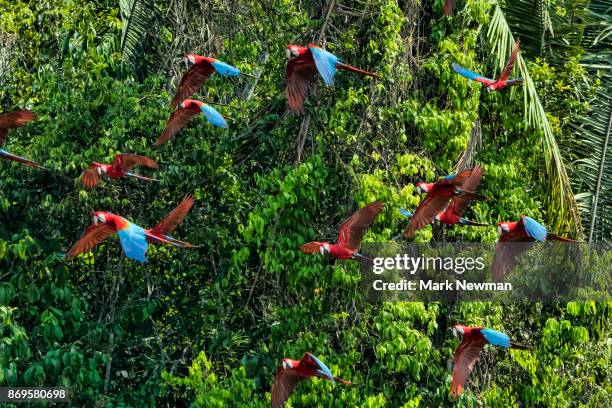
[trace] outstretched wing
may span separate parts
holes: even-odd
[[[318,253],[320,252],[321,244],[316,242],[310,242],[303,244],[300,248],[301,252],[305,254],[309,254]]]
[[[85,187],[90,189],[96,186],[100,180],[99,174],[98,174],[96,165],[92,163],[83,171],[81,178],[81,182]]]
[[[504,276],[512,271],[516,265],[517,261],[516,260],[517,256],[526,251],[534,244],[531,242],[509,241],[504,241],[500,240],[496,245],[491,268],[493,282],[499,282],[503,281]]]
[[[384,204],[380,201],[376,201],[357,211],[353,214],[341,225],[338,238],[336,244],[354,250],[358,249],[362,238],[374,219],[381,211]]]
[[[334,82],[334,77],[336,70],[336,65],[339,61],[338,57],[331,53],[313,44],[309,44],[309,49],[313,57],[316,66],[319,73],[327,86],[333,86]]]
[[[462,393],[463,387],[475,365],[478,360],[481,351],[487,343],[485,339],[480,337],[467,339],[464,337],[461,343],[455,352],[453,372],[451,387],[452,394],[456,397]]]
[[[520,46],[520,42],[521,41],[517,40],[514,46],[510,57],[508,61],[504,67],[500,75],[499,80],[502,81],[506,81],[509,77],[510,73],[511,73],[513,68],[519,51]]]
[[[138,165],[142,165],[147,167],[156,169],[158,166],[156,162],[148,157],[129,153],[121,153],[116,155],[112,165],[120,169],[123,173],[130,171],[134,166]]]
[[[477,73],[461,66],[455,63],[452,63],[452,68],[459,74],[471,80],[475,80],[476,81],[484,84],[489,85],[495,81],[489,78],[484,77]]]
[[[29,122],[33,121],[37,119],[37,115],[33,112],[28,110],[21,110],[0,115],[0,147],[4,146],[8,129],[13,129],[24,125]]]
[[[164,235],[170,234],[173,231],[182,223],[184,219],[191,209],[194,203],[194,196],[188,195],[183,199],[181,203],[165,216],[152,230],[152,232],[157,234]]]
[[[415,211],[407,227],[404,232],[404,237],[409,238],[413,236],[415,231],[424,227],[432,222],[435,218],[450,202],[450,197],[445,197],[438,194],[432,195],[430,192],[423,201],[419,205]]]
[[[521,221],[528,236],[540,242],[545,242],[547,235],[547,231],[544,226],[533,219],[529,217],[525,216],[521,216]]]
[[[12,161],[19,162],[28,166],[36,168],[45,169],[46,171],[46,168],[39,164],[35,162],[20,156],[15,155],[4,150],[0,149],[0,157],[2,157]]]
[[[215,126],[220,127],[225,129],[229,127],[225,119],[217,110],[212,107],[208,105],[204,105],[201,109],[208,121]]]
[[[288,399],[298,382],[299,382],[305,378],[297,374],[295,370],[285,370],[281,368],[278,368],[274,384],[271,391],[271,402],[272,408],[281,408]]]
[[[286,72],[286,96],[290,110],[296,113],[303,113],[304,109],[303,104],[306,98],[310,84],[313,81],[316,71],[313,66],[295,59],[288,62]]]
[[[509,336],[502,332],[492,329],[484,328],[479,331],[485,338],[488,342],[496,346],[500,347],[509,348],[510,346],[510,340]]]
[[[476,191],[477,188],[480,183],[484,170],[481,166],[476,166],[461,186],[461,189],[465,191],[472,192]],[[469,200],[460,195],[456,195],[453,199],[451,204],[453,212],[461,218],[465,213],[472,200]]]
[[[186,125],[196,116],[200,113],[200,109],[193,109],[188,107],[186,108],[181,108],[173,112],[170,117],[163,131],[157,140],[156,145],[159,146],[167,142],[175,137],[185,125]]]
[[[237,68],[219,60],[215,60],[211,63],[216,72],[223,76],[236,76],[240,75],[241,71]]]
[[[66,256],[67,259],[72,258],[81,253],[88,251],[103,241],[115,232],[114,228],[105,223],[104,224],[90,225],[85,231],[79,239],[68,252]]]
[[[215,72],[215,68],[207,61],[204,61],[194,64],[183,76],[181,80],[171,104],[173,107],[177,107],[182,101],[188,98],[199,90],[203,83]]]

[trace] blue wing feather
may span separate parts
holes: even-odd
[[[508,348],[510,347],[510,339],[507,334],[491,329],[485,328],[480,330],[480,331],[488,342],[496,346]]]
[[[413,215],[414,214],[402,208],[400,208],[399,211],[401,214],[407,217],[412,217]]]
[[[239,69],[221,61],[217,60],[215,60],[212,64],[212,65],[216,71],[217,72],[223,76],[236,76],[240,75],[240,71]]]
[[[523,215],[522,219],[525,229],[528,235],[533,238],[540,242],[545,242],[547,235],[547,231],[544,226],[533,219]]]
[[[309,47],[314,59],[317,69],[324,81],[327,86],[332,86],[334,83],[334,77],[336,70],[336,65],[340,59],[334,55],[329,52],[317,47]]]
[[[215,109],[208,105],[203,105],[201,109],[208,121],[215,126],[223,128],[228,128],[228,124],[222,115]]]
[[[309,353],[310,356],[315,362],[319,367],[319,373],[324,376],[328,378],[330,381],[334,382],[334,378],[332,373],[331,372],[331,371],[323,362],[313,355]]]
[[[475,72],[461,66],[455,63],[452,63],[452,68],[459,74],[469,79],[474,80],[481,81],[482,83],[482,80],[490,82],[494,82],[494,80],[484,77],[481,75]]]
[[[452,173],[444,177],[443,178],[443,179],[449,181],[454,179],[457,175],[457,173]]]
[[[141,227],[128,221],[128,227],[117,232],[120,240],[120,243],[125,255],[129,258],[135,260],[145,263],[147,262],[146,255],[148,248],[148,243],[146,239],[146,235],[145,230]]]

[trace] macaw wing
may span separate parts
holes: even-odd
[[[457,173],[453,173],[442,178],[435,184],[451,184],[455,186],[462,186],[468,179],[472,173],[472,169],[467,169]]]
[[[85,187],[90,189],[94,187],[99,183],[100,177],[97,171],[97,166],[94,164],[90,164],[83,172],[81,178],[81,182]]]
[[[452,67],[454,71],[463,76],[471,80],[475,80],[476,81],[484,84],[489,85],[495,81],[489,78],[484,77],[477,73],[461,66],[455,63],[452,63]]]
[[[501,282],[504,276],[512,271],[516,265],[517,261],[516,260],[517,256],[526,251],[532,246],[532,242],[509,241],[509,240],[504,241],[500,240],[496,245],[491,268],[493,282]]]
[[[502,332],[495,330],[487,328],[480,329],[480,331],[488,342],[496,346],[500,347],[509,348],[510,346],[510,340],[509,336]]]
[[[412,215],[414,214],[402,208],[400,208],[399,211],[401,214],[405,216],[410,218],[410,217],[414,216]]]
[[[520,46],[520,42],[521,41],[517,40],[514,46],[510,57],[508,61],[504,67],[500,75],[499,80],[502,81],[506,81],[509,77],[510,73],[511,73],[515,63],[519,50]]]
[[[300,362],[300,365],[304,364],[308,367],[317,370],[318,375],[331,381],[334,382],[334,377],[330,370],[324,363],[311,353],[306,352]]]
[[[4,150],[0,149],[0,157],[6,158],[6,159],[24,164],[31,167],[37,168],[46,169],[46,168],[28,159],[15,155]]]
[[[289,107],[294,113],[301,113],[304,111],[303,104],[306,98],[310,84],[314,78],[316,72],[314,67],[304,63],[300,63],[295,60],[290,60],[287,65],[286,76],[286,95]]]
[[[318,71],[327,86],[333,86],[334,82],[334,77],[336,70],[336,65],[338,62],[338,57],[331,53],[313,44],[309,44],[309,49],[313,57],[314,61]]]
[[[156,169],[158,166],[156,162],[148,157],[129,153],[121,153],[116,155],[112,165],[118,168],[124,172],[127,172],[137,165],[142,165],[147,167]]]
[[[152,230],[153,234],[158,234],[165,235],[169,234],[173,231],[182,223],[184,219],[191,209],[194,203],[194,197],[188,194],[182,201],[179,205],[178,205],[163,218]]]
[[[115,231],[113,227],[106,223],[102,224],[90,225],[84,232],[79,239],[68,252],[66,256],[66,260],[72,258],[79,254],[90,250],[113,234]]]
[[[188,71],[183,76],[180,82],[174,97],[172,98],[171,106],[176,107],[183,101],[197,92],[205,81],[215,72],[215,68],[207,61],[203,61],[190,67]]]
[[[336,244],[342,246],[346,247],[352,250],[357,250],[364,235],[376,216],[381,212],[384,204],[380,201],[376,201],[360,209],[354,213],[341,225],[338,238]]]
[[[201,106],[201,110],[207,119],[212,125],[226,129],[228,125],[224,117],[215,109],[211,106],[207,105]]]
[[[461,185],[461,189],[465,191],[474,192],[477,188],[480,183],[484,170],[481,166],[476,166],[470,173],[469,175]],[[464,215],[467,209],[471,202],[471,200],[468,200],[459,195],[454,197],[451,204],[453,212],[460,217]]]
[[[146,238],[146,231],[141,227],[129,221],[125,220],[127,226],[117,232],[120,240],[120,243],[124,253],[128,258],[142,262],[147,262],[146,255],[148,248],[148,242]]]
[[[155,145],[159,146],[167,142],[175,137],[179,133],[181,129],[185,126],[196,116],[200,113],[199,109],[197,110],[189,108],[180,108],[172,113],[164,129],[158,139]]]
[[[456,397],[462,393],[463,387],[475,365],[478,360],[480,352],[483,349],[487,342],[484,338],[473,338],[467,339],[464,337],[461,343],[455,352],[453,372],[451,387],[452,394]]]
[[[309,254],[318,253],[320,252],[320,244],[316,242],[310,242],[303,244],[300,248],[301,252],[305,254]]]
[[[219,60],[212,61],[212,65],[216,71],[217,72],[221,75],[224,76],[236,76],[240,75],[241,71],[239,69]]]
[[[545,242],[547,235],[547,231],[544,226],[533,219],[527,216],[522,216],[521,221],[528,236],[540,242]]]
[[[412,237],[415,231],[424,227],[433,221],[437,215],[447,206],[450,201],[450,197],[441,196],[437,194],[433,195],[430,192],[423,201],[419,204],[408,225],[404,232],[404,237],[408,238]]]
[[[29,122],[33,121],[37,119],[37,115],[33,112],[28,110],[21,110],[0,115],[0,147],[4,146],[6,140],[6,136],[8,133],[8,129],[13,129],[24,125]]]
[[[272,408],[281,408],[290,396],[298,382],[299,382],[305,378],[301,376],[294,370],[285,370],[281,368],[278,368],[274,384],[271,391],[271,402]]]

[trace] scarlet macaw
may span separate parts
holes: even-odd
[[[298,361],[286,358],[282,360],[282,365],[278,368],[274,384],[271,391],[272,397],[272,408],[279,408],[283,406],[290,396],[293,390],[298,383],[303,380],[312,377],[316,377],[328,380],[332,382],[338,381],[340,383],[349,385],[353,383],[346,380],[333,376],[330,369],[321,361],[310,353],[308,352]]]
[[[216,110],[212,107],[200,101],[196,100],[186,99],[179,104],[179,108],[172,113],[163,131],[157,140],[156,145],[159,146],[174,138],[186,124],[190,122],[194,117],[200,113],[202,113],[212,125],[223,128],[228,128],[228,125],[223,116]]]
[[[46,168],[32,161],[10,153],[2,148],[5,144],[9,129],[15,129],[37,119],[37,115],[33,112],[28,110],[23,110],[19,111],[16,111],[0,115],[0,157],[13,161],[19,162],[32,167],[48,170]]]
[[[404,237],[409,238],[413,236],[415,231],[424,227],[433,221],[449,204],[456,197],[462,199],[459,203],[459,211],[464,205],[467,209],[467,206],[471,200],[486,200],[487,198],[472,191],[465,190],[459,186],[466,184],[469,187],[473,186],[476,187],[478,183],[474,186],[475,179],[468,181],[474,171],[481,172],[481,167],[477,167],[473,170],[465,170],[457,174],[452,174],[441,179],[435,183],[427,183],[421,182],[416,184],[417,191],[427,193],[426,197],[418,206],[407,227],[404,232]],[[479,181],[480,177],[479,175],[476,180]]]
[[[286,49],[287,56],[289,60],[286,69],[286,95],[290,109],[296,113],[304,112],[303,103],[308,93],[309,86],[318,71],[327,86],[332,86],[334,82],[334,76],[337,69],[350,71],[373,77],[378,77],[378,75],[340,62],[338,57],[323,49],[314,44],[310,44],[306,47],[289,44]]]
[[[495,249],[492,267],[492,277],[494,281],[498,282],[502,280],[504,276],[512,270],[516,264],[516,257],[530,248],[535,241],[544,242],[548,240],[556,241],[571,242],[577,243],[581,241],[564,238],[548,232],[544,226],[532,218],[522,215],[520,220],[516,222],[501,222],[497,224],[500,237]]]
[[[150,168],[157,169],[158,165],[155,161],[147,157],[129,153],[120,153],[115,156],[112,165],[93,162],[86,168],[82,174],[81,181],[84,186],[91,189],[97,185],[100,180],[100,176],[106,175],[114,179],[117,179],[126,176],[134,177],[139,179],[151,181],[157,181],[159,180],[138,175],[129,171],[136,165],[142,165]]]
[[[195,54],[185,54],[185,61],[187,66],[192,65],[183,76],[171,104],[175,108],[178,104],[198,91],[203,83],[208,80],[210,76],[216,72],[223,76],[229,76],[248,75],[243,73],[237,68],[211,57],[206,57]]]
[[[327,253],[336,258],[343,260],[363,257],[358,251],[361,240],[374,219],[381,211],[384,204],[380,201],[375,201],[367,206],[358,210],[342,223],[337,240],[335,245],[329,242],[310,242],[302,245],[300,249],[303,253],[308,254],[319,253],[323,254]]]
[[[531,347],[511,342],[509,337],[504,333],[492,329],[480,327],[470,327],[462,325],[454,325],[452,329],[453,334],[456,338],[460,334],[463,336],[462,341],[455,351],[453,374],[451,385],[451,391],[454,397],[461,395],[464,386],[470,373],[478,360],[480,352],[486,344],[491,344],[499,347],[526,350],[530,350]]]
[[[124,253],[128,258],[142,262],[147,262],[146,255],[148,248],[148,243],[166,244],[182,248],[195,248],[197,247],[187,242],[176,240],[168,235],[181,223],[193,205],[193,197],[188,196],[161,221],[154,228],[146,230],[122,217],[108,212],[93,212],[93,225],[89,226],[78,240],[67,253],[66,259],[70,259],[83,252],[90,250],[110,236],[117,232]]]
[[[510,80],[508,78],[514,66],[518,53],[521,41],[517,40],[511,54],[510,58],[504,67],[498,79],[495,80],[484,77],[455,63],[452,64],[453,69],[459,74],[467,78],[484,84],[488,92],[500,90],[506,87],[520,84],[523,80],[522,78],[518,78]]]

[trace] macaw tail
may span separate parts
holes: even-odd
[[[546,236],[546,240],[557,241],[565,242],[580,243],[584,243],[584,241],[579,241],[567,238],[561,237],[551,233],[548,233]]]
[[[353,256],[354,259],[360,259],[367,260],[373,262],[373,259],[370,258],[363,255],[359,253],[355,253]]]
[[[530,346],[520,344],[512,342],[510,342],[510,348],[514,349],[525,350],[532,350],[532,347]]]
[[[146,230],[146,235],[149,241],[162,244],[166,244],[171,245],[175,247],[182,248],[200,248],[200,246],[194,245],[190,243],[176,239],[168,235],[161,235],[153,234]]]
[[[445,2],[443,8],[443,13],[447,16],[452,16],[453,7],[452,0],[445,0]]]
[[[356,384],[352,382],[338,377],[333,377],[335,381],[339,382],[346,385],[354,385]]]
[[[341,63],[337,63],[337,68],[343,70],[349,71],[362,74],[363,75],[369,76],[377,78],[381,78],[378,74],[363,70],[353,66],[347,64]]]
[[[124,174],[127,176],[128,176],[143,180],[150,181],[155,181],[159,182],[160,180],[143,176],[138,175],[130,172],[128,172]]]
[[[484,201],[488,200],[488,197],[472,192],[460,189],[461,188],[456,188],[455,192],[463,198],[469,200],[475,200]]]
[[[460,219],[460,223],[464,225],[475,226],[489,226],[492,224],[484,223],[480,223],[462,218]]]

